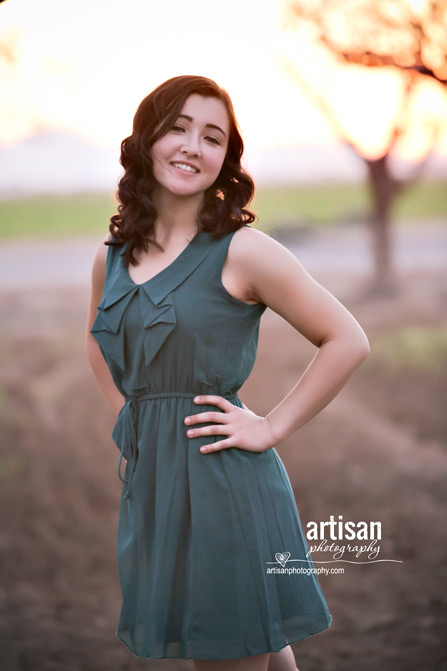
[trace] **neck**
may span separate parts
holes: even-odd
[[[203,199],[203,192],[189,196],[180,196],[173,194],[169,191],[162,189],[152,192],[152,201],[157,212],[157,216],[154,226],[155,238],[158,240],[162,238],[166,239],[177,235],[191,237],[197,232],[197,220],[199,208]]]

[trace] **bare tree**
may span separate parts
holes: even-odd
[[[402,75],[405,85],[400,107],[395,117],[386,147],[382,155],[373,159],[364,155],[337,118],[323,91],[319,91],[317,81],[309,82],[301,71],[290,61],[284,65],[296,82],[322,110],[340,137],[365,162],[368,172],[368,180],[373,205],[370,220],[374,249],[375,277],[371,289],[375,292],[389,292],[396,288],[391,252],[391,210],[396,197],[412,185],[421,175],[441,129],[441,121],[434,116],[425,121],[430,127],[431,142],[423,159],[418,163],[411,176],[404,179],[394,176],[390,168],[390,156],[398,140],[408,131],[409,122],[407,111],[421,77],[430,79],[444,89],[447,82],[447,0],[430,0],[418,12],[411,0],[311,0],[291,0],[285,6],[285,17],[288,26],[299,29],[305,26],[312,29],[316,42],[340,62],[370,68],[393,67]]]

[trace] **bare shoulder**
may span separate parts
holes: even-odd
[[[104,283],[108,250],[109,246],[104,244],[105,242],[110,240],[111,237],[109,233],[103,237],[99,244],[93,261],[92,270],[92,281],[93,289],[97,292],[102,291]]]
[[[268,258],[272,261],[272,257],[283,258],[286,256],[295,258],[291,252],[284,246],[272,237],[260,230],[252,227],[244,226],[236,231],[230,244],[230,248],[232,256],[239,261],[259,263]]]
[[[91,286],[87,322],[87,333],[90,338],[90,330],[96,317],[96,313],[97,307],[100,302],[104,288],[107,257],[109,246],[104,244],[104,243],[110,239],[110,235],[106,234],[99,244],[93,261],[91,273]]]
[[[107,259],[107,255],[109,246],[105,244],[103,244],[111,239],[110,233],[103,237],[98,246],[95,257],[95,262],[105,265]]]
[[[250,226],[242,226],[233,236],[228,251],[228,261],[235,273],[239,278],[240,284],[245,287],[245,294],[258,302],[266,302],[267,297],[263,288],[267,286],[272,275],[282,273],[286,277],[296,270],[299,263],[294,255],[284,246],[266,233]]]

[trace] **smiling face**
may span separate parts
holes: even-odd
[[[154,143],[151,150],[153,166],[153,174],[157,183],[154,192],[168,192],[177,196],[187,196],[202,195],[215,182],[221,170],[227,151],[230,128],[229,118],[225,105],[220,99],[192,93],[187,99],[175,123],[165,135]]]

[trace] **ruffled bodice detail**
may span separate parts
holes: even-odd
[[[132,288],[123,288],[119,295],[107,295],[98,307],[98,314],[91,330],[98,342],[104,346],[110,357],[121,370],[125,370],[124,343],[120,331],[127,306],[135,293],[139,292],[139,307],[144,328],[143,339],[145,358],[145,364],[149,365],[175,327],[176,317],[172,292],[157,302],[152,298],[147,285],[136,285]]]
[[[143,328],[144,359],[146,366],[150,364],[176,326],[177,322],[174,299],[174,290],[185,281],[190,274],[200,265],[212,248],[210,232],[202,231],[194,236],[188,245],[172,263],[146,282],[137,285],[130,277],[121,254],[126,245],[120,248],[118,262],[107,268],[108,277],[101,300],[97,308],[97,315],[90,331],[101,347],[103,352],[121,371],[125,371],[125,339],[122,332],[125,313],[132,298],[138,292],[138,302]]]

